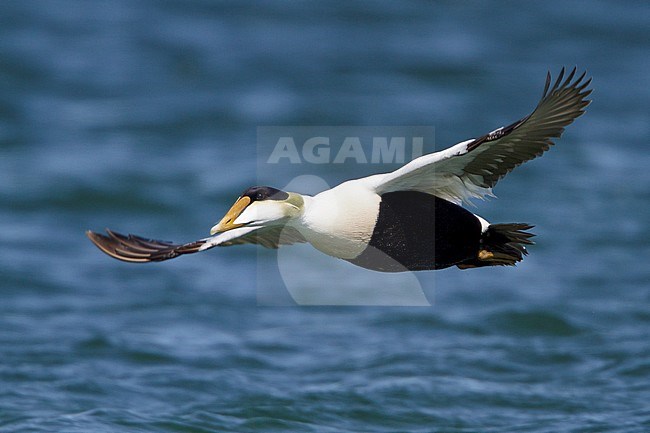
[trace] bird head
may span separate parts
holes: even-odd
[[[245,226],[264,227],[285,223],[290,219],[300,214],[304,205],[303,197],[299,194],[283,191],[269,186],[254,186],[245,190],[218,224],[212,227],[210,234],[212,235]]]

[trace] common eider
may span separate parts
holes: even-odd
[[[585,98],[591,93],[584,73],[575,79],[576,67],[566,77],[564,67],[552,86],[549,72],[540,102],[530,115],[478,138],[466,140],[444,150],[419,157],[392,172],[351,180],[313,196],[285,191],[266,186],[257,186],[246,189],[222,219],[210,231],[210,237],[184,244],[152,240],[133,235],[123,235],[107,229],[107,235],[86,231],[87,235],[96,246],[111,257],[128,262],[157,262],[222,246],[250,243],[272,248],[295,243],[308,242],[321,252],[371,270],[387,272],[433,270],[456,266],[461,269],[500,265],[515,265],[527,254],[526,245],[532,244],[531,225],[523,223],[492,224],[462,207],[472,199],[492,196],[492,189],[498,181],[517,166],[542,154],[583,111],[590,101]]]

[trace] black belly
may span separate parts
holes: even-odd
[[[481,223],[472,213],[457,205],[429,194],[412,191],[401,191],[382,194],[377,221],[368,247],[357,257],[348,261],[356,265],[369,269],[387,272],[397,272],[409,270],[427,270],[440,269],[455,265],[467,260],[475,259],[478,252],[481,235]]]

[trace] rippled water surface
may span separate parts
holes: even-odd
[[[60,0],[48,2],[0,2],[0,430],[4,432],[288,432],[506,432],[650,432],[650,169],[650,74],[650,8],[643,2],[458,3],[454,2],[293,2],[141,1],[83,2]],[[290,300],[285,288],[263,274],[277,259],[251,245],[217,250],[156,265],[127,265],[104,256],[85,239],[84,230],[108,228],[183,242],[203,237],[245,187],[261,182],[281,187],[292,181],[287,172],[259,172],[257,127],[279,125],[433,125],[438,149],[481,134],[526,115],[539,97],[547,69],[556,74],[562,65],[585,67],[593,78],[593,103],[549,154],[513,172],[495,188],[499,199],[477,204],[475,211],[492,221],[527,221],[536,225],[537,244],[518,268],[420,273],[417,278],[431,307],[311,307],[258,305],[260,294],[277,293]],[[326,272],[319,281],[334,288],[383,289],[381,278],[342,279]],[[296,254],[283,259],[298,277],[327,268],[329,259],[303,260]],[[373,167],[330,166],[317,168],[342,181]]]

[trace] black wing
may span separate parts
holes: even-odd
[[[85,232],[89,239],[102,251],[112,257],[123,261],[136,263],[155,262],[171,259],[186,254],[190,254],[210,249],[217,246],[228,246],[244,244],[258,244],[268,248],[277,248],[281,245],[287,245],[298,243],[307,242],[304,238],[295,228],[286,226],[273,226],[254,229],[236,229],[215,235],[211,237],[184,244],[176,244],[172,242],[148,239],[131,234],[125,235],[106,229],[106,235],[90,231]]]

